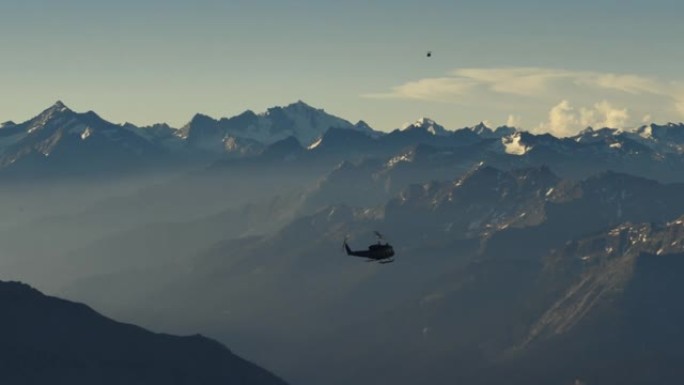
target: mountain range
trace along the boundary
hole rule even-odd
[[[73,284],[65,294],[97,303],[127,317],[147,306],[145,322],[153,324],[189,311],[195,320],[177,319],[174,325],[182,330],[189,324],[239,346],[257,360],[286,373],[286,377],[305,383],[348,383],[353,382],[412,383],[426,377],[431,383],[448,384],[458,378],[466,383],[501,384],[504,378],[517,378],[513,383],[571,383],[577,379],[590,383],[639,383],[679,353],[673,327],[652,330],[629,318],[639,313],[645,323],[656,322],[661,311],[676,320],[680,318],[675,295],[651,297],[651,290],[668,290],[676,274],[670,271],[665,281],[658,281],[659,270],[677,269],[681,244],[684,184],[660,182],[617,172],[605,172],[580,180],[561,178],[546,166],[506,171],[481,164],[457,179],[410,185],[380,206],[370,207],[327,204],[309,214],[298,214],[275,230],[259,235],[227,237],[178,264],[96,275]],[[397,259],[389,269],[338,255],[339,242],[347,236],[351,245],[363,247],[374,229],[382,229],[396,248]],[[615,336],[601,334],[618,324],[625,353],[602,347],[603,355],[616,357],[610,371],[597,368],[584,355],[594,341],[615,342]],[[278,350],[262,351],[264,333],[269,341],[277,338],[280,346],[300,352],[298,357],[289,357]],[[645,333],[662,344],[636,345]],[[149,274],[169,277],[151,288]],[[614,368],[629,362],[634,378]],[[99,299],[114,291],[117,304]],[[125,241],[120,238],[98,249],[110,249]],[[649,356],[638,364],[628,361],[641,354]],[[684,373],[670,370],[664,378],[673,379]],[[143,299],[131,287],[146,287]],[[576,349],[570,358],[559,353],[567,349]],[[244,299],[246,294],[260,298],[258,303]],[[231,309],[228,317],[216,309]],[[195,222],[193,229],[210,228]],[[595,319],[600,320],[600,328],[593,330]],[[81,254],[93,256],[97,248]],[[556,370],[537,370],[547,366]]]
[[[586,129],[573,137],[557,138],[547,134],[535,134],[504,126],[493,129],[482,124],[450,131],[427,117],[388,133],[374,130],[363,121],[354,124],[300,101],[283,107],[273,107],[260,114],[248,111],[230,118],[215,119],[198,113],[182,128],[173,128],[165,124],[139,127],[129,123],[115,124],[108,122],[93,112],[76,113],[59,101],[35,117],[22,123],[5,122],[0,130],[0,175],[68,174],[73,175],[131,172],[143,170],[172,169],[217,163],[224,166],[286,162],[297,165],[323,164],[327,167],[337,165],[340,161],[395,156],[390,166],[412,161],[412,153],[416,151],[450,152],[451,158],[439,162],[463,162],[463,157],[507,168],[547,164],[563,175],[578,177],[586,176],[598,164],[611,169],[652,176],[649,171],[655,168],[663,179],[678,180],[676,169],[682,166],[680,156],[684,151],[684,125],[671,123],[664,125],[650,124],[629,132],[612,128]]]
[[[426,117],[387,133],[376,131],[363,121],[354,124],[301,102],[219,120],[200,114],[180,129],[161,124],[144,127],[108,123],[92,112],[75,113],[59,102],[26,123],[5,123],[0,130],[0,256],[3,278],[24,280],[46,292],[89,304],[121,320],[173,334],[204,333],[297,384],[453,384],[529,384],[677,383],[684,375],[677,362],[682,358],[679,325],[684,320],[679,298],[684,238],[684,124],[646,125],[635,129],[589,128],[563,139],[504,126],[492,129],[483,124],[451,130]],[[379,266],[341,252],[342,241],[360,249],[375,242],[375,230],[384,234],[397,253],[394,263]]]

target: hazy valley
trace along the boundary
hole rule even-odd
[[[363,122],[350,122],[301,102],[220,119],[197,114],[184,127],[116,125],[91,112],[79,113],[58,102],[27,122],[3,124],[0,134],[0,279],[23,281],[51,295],[87,304],[106,316],[159,332],[187,335],[203,334],[293,384],[486,384],[675,383],[684,373],[676,363],[682,358],[680,328],[684,312],[679,300],[684,250],[684,124],[645,125],[631,130],[595,127],[566,138],[534,134],[511,127],[488,128],[485,124],[448,130],[426,117],[393,132],[376,131]],[[347,256],[340,247],[345,237],[358,249],[374,242],[374,230],[382,232],[397,251],[395,263],[382,265]],[[6,283],[4,301],[47,299],[22,285]],[[194,349],[214,349],[209,360],[233,360],[232,354],[207,339],[191,340]],[[268,374],[261,383],[279,383]],[[42,312],[25,314],[38,320]]]

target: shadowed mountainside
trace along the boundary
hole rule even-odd
[[[285,383],[266,371],[234,355],[219,343],[200,336],[182,337],[152,333],[136,326],[116,322],[102,316],[84,305],[46,296],[24,284],[9,282],[0,282],[0,305],[4,311],[0,321],[0,381],[4,384],[163,384],[207,384],[284,385]]]

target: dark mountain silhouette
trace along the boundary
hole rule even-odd
[[[84,305],[46,296],[24,284],[12,282],[0,282],[0,303],[4,314],[0,321],[0,381],[4,384],[166,384],[286,384],[266,371],[236,356],[220,344],[201,336],[180,337],[152,333],[136,326],[116,322],[102,316]]]

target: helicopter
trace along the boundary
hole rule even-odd
[[[358,250],[352,251],[347,243],[347,238],[344,239],[343,246],[347,254],[347,255],[367,258],[368,262],[376,261],[382,264],[393,262],[394,250],[392,246],[384,240],[383,236],[377,231],[373,231],[378,239],[376,244],[370,245],[367,250]]]

